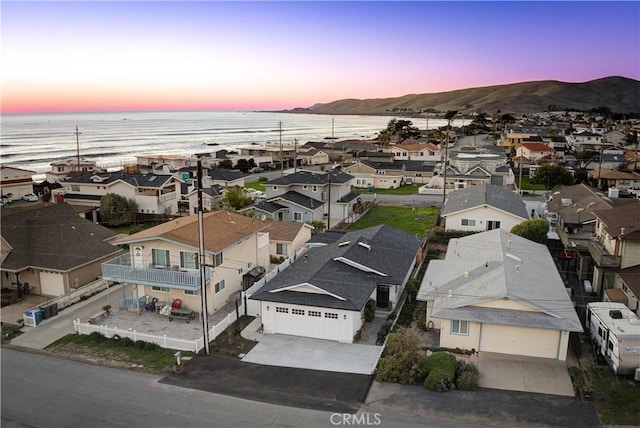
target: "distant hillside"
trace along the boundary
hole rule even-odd
[[[323,104],[316,104],[307,108],[298,108],[288,111],[324,114],[352,114],[375,115],[432,111],[445,112],[449,110],[457,110],[463,113],[483,112],[490,114],[500,109],[502,113],[530,113],[547,111],[551,105],[553,110],[576,110],[585,111],[599,107],[609,107],[614,113],[640,113],[640,81],[622,77],[609,77],[582,83],[570,83],[548,80],[467,89],[431,94],[413,94],[395,98],[373,99],[345,99]]]

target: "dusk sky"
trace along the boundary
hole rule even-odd
[[[107,110],[228,110],[288,109],[349,98],[383,98],[537,80],[580,82],[616,75],[640,80],[640,2],[212,2],[76,2],[1,2],[1,66],[2,112],[102,111]]]

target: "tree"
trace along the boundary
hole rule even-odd
[[[323,221],[319,220],[313,220],[310,225],[314,227],[314,230],[312,231],[312,235],[316,235],[316,234],[324,232],[326,228],[326,225]]]
[[[548,163],[541,166],[537,169],[534,176],[530,181],[534,184],[541,184],[545,185],[546,189],[550,190],[557,185],[570,185],[574,184],[574,179],[569,170],[562,166]]]
[[[379,138],[382,144],[388,144],[391,136],[395,136],[398,143],[412,137],[419,137],[421,134],[419,129],[413,125],[411,121],[407,120],[392,119],[388,123],[387,128],[379,132]]]
[[[240,209],[252,204],[253,202],[252,198],[244,193],[244,188],[237,186],[225,188],[224,196],[220,198],[216,198],[212,203],[211,207],[213,211],[219,211],[223,210],[232,211]]]
[[[513,227],[510,232],[514,234],[538,243],[545,244],[547,243],[547,234],[549,230],[549,222],[545,219],[541,219],[533,219],[527,220]]]
[[[134,210],[137,205],[133,202],[118,194],[112,193],[108,193],[101,198],[100,205],[100,214],[103,222],[110,226],[115,227],[131,224],[135,218]]]

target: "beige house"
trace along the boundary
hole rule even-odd
[[[21,199],[23,195],[33,192],[33,182],[32,175],[37,173],[35,171],[7,166],[0,166],[0,192],[4,195],[10,196],[11,200],[17,200]]]
[[[523,133],[519,132],[509,131],[504,139],[498,141],[496,145],[503,147],[516,147],[523,143],[523,141],[532,137],[536,137],[538,135],[534,133]]]
[[[635,201],[622,207],[594,212],[596,220],[594,238],[589,243],[589,252],[593,260],[593,275],[592,282],[594,291],[599,293],[603,300],[619,301],[638,314],[639,308],[640,296],[634,292],[637,288],[628,269],[640,266],[640,201]]]
[[[115,256],[120,251],[107,242],[115,237],[116,233],[104,227],[85,219],[80,218],[73,208],[67,204],[49,204],[45,206],[38,204],[25,209],[14,207],[7,213],[3,213],[1,225],[1,280],[2,288],[27,289],[30,293],[54,297],[61,296],[96,280],[101,275],[101,264]]]
[[[115,240],[113,245],[129,245],[130,252],[102,265],[103,279],[134,284],[135,295],[119,302],[119,308],[138,307],[141,301],[157,299],[160,305],[180,299],[182,307],[197,312],[201,311],[201,292],[198,221],[197,214],[168,222],[135,234]],[[220,309],[241,290],[244,277],[254,268],[269,266],[269,235],[267,223],[226,211],[217,211],[203,215],[205,256],[206,266],[204,270],[208,312],[212,313]]]
[[[427,302],[426,326],[440,331],[440,347],[472,349],[480,353],[485,352],[566,360],[570,332],[584,331],[567,293],[562,279],[546,246],[538,244],[500,229],[494,230],[450,240],[445,260],[431,260],[424,277],[416,299]]]
[[[274,221],[269,223],[269,238],[270,236],[269,253],[272,261],[279,260],[275,265],[294,255],[299,250],[304,247],[306,242],[310,239],[314,228],[310,224],[295,222],[283,222]]]
[[[351,165],[343,167],[343,171],[355,177],[352,185],[357,188],[367,188],[371,187],[375,188],[388,189],[398,188],[403,184],[404,178],[404,164],[400,162],[376,162],[368,160],[359,160]]]
[[[393,154],[396,161],[405,161],[409,160],[418,161],[431,161],[436,162],[441,161],[443,153],[441,146],[430,142],[426,143],[420,143],[414,140],[410,140],[398,145],[394,145],[390,149]]]
[[[80,160],[72,158],[51,163],[51,170],[46,172],[45,179],[50,183],[55,183],[64,180],[66,177],[74,175],[80,175],[89,172],[107,172],[106,168],[98,167],[96,162],[85,158],[80,158]]]

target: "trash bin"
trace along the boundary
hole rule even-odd
[[[51,311],[51,317],[59,315],[58,314],[58,305],[57,303],[53,303],[50,305]]]
[[[25,319],[25,325],[28,325],[34,327],[38,325],[42,320],[42,311],[39,309],[34,309],[27,311],[24,313],[28,318]],[[33,320],[30,319],[33,318]]]
[[[51,317],[51,308],[48,304],[47,306],[44,306],[40,307],[41,313],[42,311],[42,319],[47,319]]]

